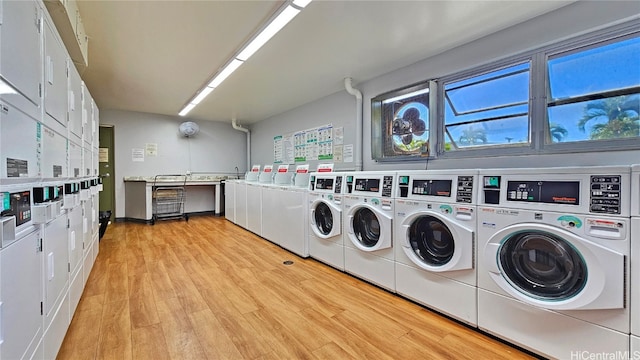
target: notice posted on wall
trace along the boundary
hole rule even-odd
[[[144,162],[145,156],[145,149],[141,148],[132,148],[131,154],[132,156],[132,161],[135,162]]]
[[[274,137],[274,163],[284,163],[303,162],[317,160],[329,160],[333,159],[334,139],[334,130],[333,125],[329,124],[321,126]]]
[[[343,145],[343,162],[345,163],[349,163],[354,162],[354,149],[353,144]]]
[[[157,156],[158,150],[158,144],[156,143],[149,143],[145,144],[145,150],[146,156]]]

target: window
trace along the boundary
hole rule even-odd
[[[428,83],[424,83],[384,94],[372,99],[372,121],[373,125],[372,138],[372,150],[374,159],[381,160],[392,158],[396,159],[400,157],[420,157],[429,155],[430,120],[429,101],[430,88]]]
[[[454,151],[469,148],[522,145],[529,145],[530,141],[529,113],[530,63],[526,62],[497,70],[444,84],[444,151]]]
[[[547,63],[547,79],[548,83],[547,106],[546,143],[574,142],[595,140],[600,141],[640,137],[640,37],[626,38],[596,46],[592,46],[550,56]]]

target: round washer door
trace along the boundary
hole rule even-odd
[[[473,269],[473,230],[452,221],[434,212],[425,211],[413,214],[406,218],[401,225],[404,229],[403,250],[410,260],[420,267],[429,271],[438,272],[467,269]]]
[[[327,201],[319,199],[312,203],[310,207],[310,217],[311,229],[316,236],[323,239],[327,239],[341,234],[341,209],[340,209],[331,203]]]
[[[591,242],[563,229],[543,224],[533,223],[512,225],[497,232],[490,240],[484,250],[484,258],[493,280],[504,290],[518,299],[530,304],[545,308],[559,310],[586,309],[603,309],[622,308],[624,304],[624,255]]]
[[[391,217],[375,208],[369,205],[361,204],[352,207],[348,215],[349,231],[349,237],[354,246],[363,251],[374,251],[391,247]]]

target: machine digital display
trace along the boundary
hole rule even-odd
[[[21,225],[31,220],[31,191],[20,191],[22,192],[10,193],[10,207],[16,217],[16,226]]]
[[[332,178],[317,178],[316,181],[315,189],[318,190],[329,190],[333,189],[334,179]]]
[[[356,178],[355,183],[355,187],[354,189],[358,191],[377,192],[380,190],[380,179],[372,179]]]
[[[484,188],[499,188],[500,182],[500,177],[498,176],[484,176]]]
[[[452,182],[451,180],[413,180],[412,194],[415,195],[436,196],[440,196],[447,197],[451,196]]]
[[[580,201],[580,181],[507,181],[507,201],[518,201],[542,203],[557,204],[579,205]]]

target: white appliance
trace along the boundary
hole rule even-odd
[[[474,259],[476,224],[477,170],[439,170],[435,171],[399,171],[395,197],[394,238],[396,292],[437,311],[441,312],[472,325],[477,325],[476,273]]]
[[[342,271],[345,270],[343,229],[343,205],[344,173],[324,172],[315,172],[310,175],[308,196],[309,226],[308,238],[309,246],[309,256]]]
[[[631,196],[631,232],[632,236],[631,247],[631,340],[631,355],[640,358],[640,164],[632,165]]]
[[[274,184],[263,185],[262,190],[262,236],[268,240],[273,242],[285,249],[303,257],[309,257],[307,234],[306,187],[297,186],[293,183],[294,179],[294,172],[289,171],[289,165],[280,165],[273,178]],[[299,180],[303,180],[304,176],[300,176]]]
[[[224,183],[224,188],[225,194],[224,201],[224,205],[225,211],[224,209],[225,218],[230,221],[235,223],[235,212],[236,208],[235,201],[236,201],[235,196],[235,191],[237,180],[226,180]]]
[[[246,229],[261,237],[262,235],[262,185],[258,183],[248,183],[246,185]]]
[[[542,355],[553,358],[568,359],[584,354],[628,352],[630,327],[629,286],[630,223],[629,214],[630,167],[569,167],[563,168],[479,170],[480,187],[478,206],[478,324],[479,328]]]
[[[393,200],[393,193],[396,177],[396,172],[357,172],[346,175],[345,186],[343,222],[345,229],[345,271],[395,293],[395,271],[394,254],[392,245]]]

